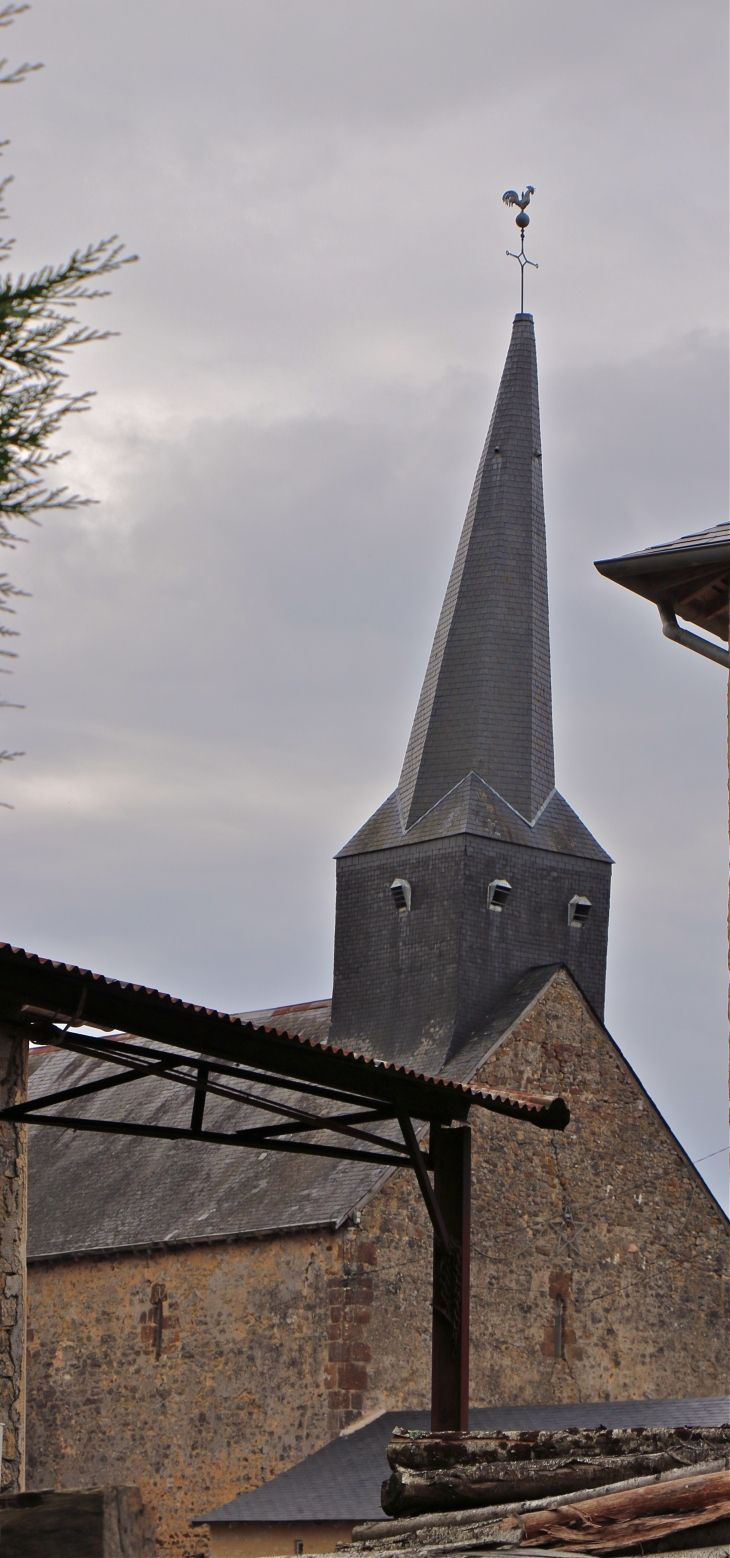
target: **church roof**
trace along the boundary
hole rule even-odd
[[[67,1131],[29,1124],[28,1253],[29,1260],[242,1238],[272,1233],[342,1225],[361,1200],[370,1198],[385,1174],[379,1165],[243,1149],[239,1147]],[[189,1124],[190,1101],[174,1082],[163,1079],[145,1091],[143,1081],[118,1089],[112,1104],[93,1095],[76,1106],[87,1114],[176,1126]],[[59,1049],[45,1049],[29,1083],[30,1097],[83,1084],[117,1072],[115,1066]],[[239,1127],[242,1117],[240,1105],[212,1094],[206,1104],[206,1126],[216,1132]]]
[[[284,1155],[189,1141],[171,1141],[60,1130],[32,1124],[28,1125],[28,1260],[60,1259],[86,1254],[114,1254],[127,1250],[243,1239],[271,1234],[341,1227],[365,1206],[395,1170],[370,1163]],[[468,1085],[482,1066],[529,1013],[562,970],[560,964],[531,969],[516,982],[509,994],[443,1069],[442,1081]],[[93,1081],[116,1069],[96,1059],[48,1046],[30,1051],[29,1097]],[[163,1079],[145,1094],[142,1081],[117,1089],[115,1109],[159,1125],[186,1123],[190,1108],[175,1083]],[[246,1021],[275,1014],[280,1027],[311,1024],[317,1038],[325,1037],[332,1003],[324,1001],[239,1015]],[[212,1094],[207,1105],[212,1130],[240,1124],[241,1106]],[[76,1106],[109,1114],[109,1106],[93,1094]]]
[[[475,773],[527,822],[532,823],[554,790],[554,772],[546,554],[536,350],[532,315],[516,315],[509,350],[437,630],[397,790],[403,825],[408,830],[469,774]]]
[[[389,1471],[385,1450],[395,1427],[424,1432],[430,1428],[430,1411],[387,1411],[361,1426],[357,1424],[336,1439],[253,1491],[243,1494],[207,1514],[196,1517],[192,1524],[322,1521],[379,1521],[384,1518],[380,1501],[381,1486]],[[730,1396],[689,1399],[647,1400],[511,1405],[470,1409],[470,1429],[477,1432],[558,1430],[590,1428],[703,1427],[724,1425],[730,1418]]]

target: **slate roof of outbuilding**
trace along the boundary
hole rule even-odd
[[[394,1427],[427,1431],[431,1424],[429,1411],[388,1411],[360,1427],[355,1427],[269,1482],[196,1519],[193,1524],[232,1522],[362,1521],[384,1519],[380,1499],[381,1483],[390,1474],[385,1451]],[[718,1425],[730,1421],[730,1397],[510,1406],[471,1409],[470,1428],[477,1431],[516,1430],[549,1430],[583,1428],[681,1427]]]

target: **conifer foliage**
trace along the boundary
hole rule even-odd
[[[109,294],[95,283],[137,258],[123,253],[123,246],[114,235],[73,253],[66,262],[56,267],[47,266],[27,276],[0,275],[0,548],[13,549],[28,537],[22,533],[23,522],[38,524],[43,513],[60,509],[69,510],[93,501],[55,483],[56,469],[68,452],[58,448],[55,439],[69,415],[88,410],[92,392],[72,396],[64,390],[66,356],[78,346],[107,338],[112,332],[95,330],[79,323],[76,311],[80,302]],[[17,658],[6,642],[18,633],[5,620],[16,611],[12,601],[23,594],[5,573],[0,574],[0,655],[4,660]],[[0,85],[16,85],[41,66],[26,64],[8,69],[8,60],[0,60]],[[8,27],[28,5],[7,4],[0,9],[0,27]],[[10,258],[14,239],[0,240],[0,269]],[[0,220],[7,220],[4,199],[10,178],[0,182]],[[0,763],[23,754],[0,750]]]

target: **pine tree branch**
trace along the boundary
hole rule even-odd
[[[0,548],[12,549],[27,539],[15,529],[24,522],[39,525],[41,514],[59,510],[70,511],[95,501],[49,481],[52,472],[69,452],[51,446],[67,417],[89,410],[91,392],[70,395],[64,391],[64,359],[79,346],[109,338],[115,332],[94,329],[80,323],[75,313],[79,303],[108,295],[108,290],[95,284],[136,260],[136,255],[126,255],[117,234],[76,251],[61,266],[45,266],[27,276],[0,276]],[[42,66],[28,63],[8,68],[7,58],[0,60],[0,85],[17,85]],[[4,574],[0,574],[0,612],[16,614],[10,600],[26,595]],[[0,28],[9,26],[30,7],[26,3],[0,5]],[[0,266],[10,261],[14,239],[0,240]],[[11,178],[0,179],[0,221],[6,220],[5,195]],[[20,752],[0,751],[0,764],[24,755]],[[0,638],[17,637],[17,630],[0,624]],[[17,659],[16,651],[0,648],[0,659]],[[0,674],[11,674],[9,667],[0,666]],[[22,707],[1,701],[0,707]],[[0,156],[8,143],[0,140]]]

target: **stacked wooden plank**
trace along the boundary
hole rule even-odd
[[[144,1506],[138,1488],[131,1486],[108,1486],[86,1489],[28,1492],[0,1496],[0,1554],[9,1558],[155,1558],[155,1541],[148,1511]]]
[[[382,1504],[391,1519],[355,1529],[353,1538],[379,1550],[408,1548],[442,1554],[500,1548],[613,1554],[677,1549],[687,1532],[686,1547],[714,1546],[730,1552],[730,1424],[718,1427],[673,1429],[587,1430],[436,1435],[395,1430],[387,1451],[392,1476],[383,1484]]]
[[[622,1548],[656,1541],[696,1527],[708,1527],[730,1519],[730,1472],[724,1467],[717,1471],[686,1475],[664,1482],[587,1499],[549,1511],[526,1512],[518,1523],[524,1540],[532,1546],[559,1547],[595,1553],[610,1553]]]

